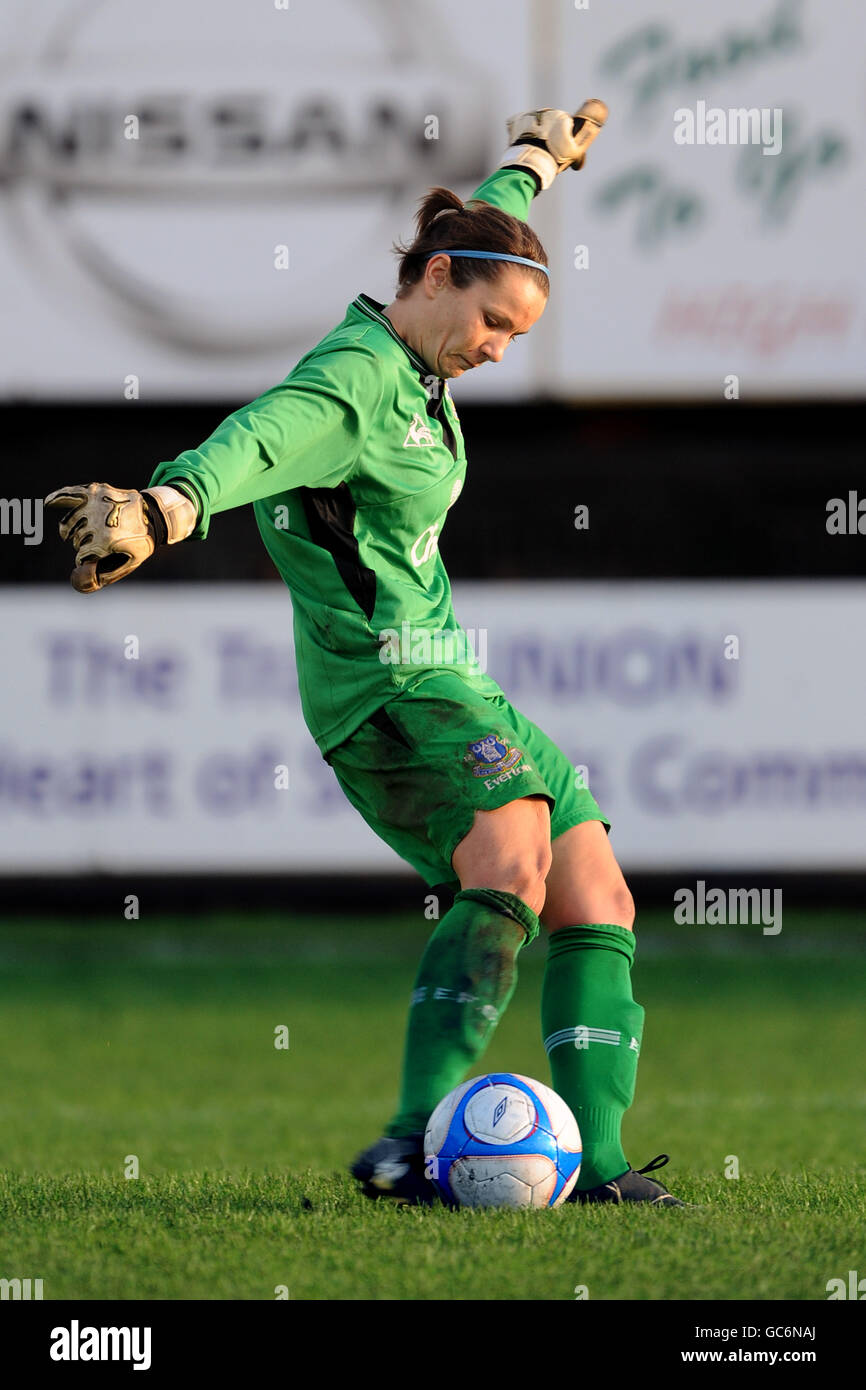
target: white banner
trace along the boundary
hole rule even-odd
[[[432,11],[420,0],[263,0],[148,0],[145,24],[139,1],[9,0],[0,15],[0,277],[4,287],[4,335],[0,395],[45,398],[82,396],[111,401],[219,397],[245,402],[285,377],[296,361],[336,324],[359,291],[389,302],[397,275],[391,242],[411,236],[418,199],[435,184],[471,191],[490,172],[504,145],[504,117],[523,102],[529,79],[528,7],[519,0],[499,0],[494,24],[486,8],[446,3]],[[522,378],[519,364],[499,376],[502,393]]]
[[[565,395],[617,397],[731,399],[860,395],[864,387],[864,272],[858,210],[864,202],[863,50],[851,41],[856,11],[846,0],[729,0],[721,7],[680,0],[621,0],[615,5],[558,5],[558,92],[573,90],[574,76],[610,105],[610,120],[581,174],[559,179],[555,245],[547,248],[556,271],[547,359],[557,389]]]
[[[609,102],[610,121],[579,176],[569,172],[533,203],[531,219],[546,243],[553,277],[550,304],[532,334],[511,346],[502,361],[455,383],[457,402],[539,396],[710,399],[849,394],[863,389],[862,122],[863,60],[850,0],[730,0],[722,9],[685,0],[498,0],[495,7],[444,0],[432,10],[420,0],[150,0],[144,12],[137,0],[8,0],[0,16],[0,266],[4,319],[0,398],[142,400],[219,398],[242,404],[276,382],[341,318],[359,291],[388,302],[396,283],[392,240],[411,238],[416,201],[435,183],[468,196],[504,153],[506,117],[536,104],[575,108],[589,94]]]
[[[612,843],[625,869],[701,871],[729,867],[861,870],[866,866],[866,737],[863,724],[866,647],[862,618],[866,584],[582,584],[455,585],[456,612],[473,638],[479,658],[510,699],[556,740],[612,821]],[[303,725],[298,702],[288,593],[277,585],[118,586],[92,598],[35,588],[0,589],[0,636],[4,658],[0,721],[0,872],[119,871],[388,871],[401,863],[350,807]]]

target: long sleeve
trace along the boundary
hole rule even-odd
[[[288,490],[306,486],[336,487],[351,474],[380,406],[384,390],[383,370],[376,353],[359,344],[349,344],[303,357],[289,377],[225,419],[200,447],[183,452],[173,461],[159,463],[148,484],[177,483],[199,503],[199,519],[193,538],[206,538],[211,515]]]
[[[483,201],[499,208],[523,221],[527,221],[531,203],[539,188],[538,181],[533,173],[525,169],[504,167],[496,170],[482,182],[468,201]]]

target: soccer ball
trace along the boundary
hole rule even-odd
[[[463,1082],[440,1102],[428,1121],[424,1146],[426,1170],[444,1202],[472,1207],[558,1207],[575,1187],[581,1165],[582,1143],[577,1123],[567,1104],[549,1087],[518,1073],[492,1073]]]

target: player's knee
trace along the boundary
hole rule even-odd
[[[502,892],[509,893],[518,898],[524,903],[539,917],[544,905],[546,891],[543,878],[532,879],[507,875],[488,886]]]
[[[608,906],[606,910],[608,914],[603,920],[633,930],[635,915],[635,905],[633,897],[624,881],[610,887],[607,896]]]
[[[465,875],[461,882],[461,888],[484,887],[513,894],[527,904],[536,915],[540,914],[544,904],[546,892],[546,880],[552,860],[549,842],[540,841],[526,848],[516,857],[501,857],[490,862],[481,870]]]
[[[534,796],[516,801],[494,812],[477,812],[474,828],[454,852],[452,862],[463,888],[487,888],[515,894],[538,915],[544,905],[547,879],[553,859],[550,835],[550,820],[547,800]]]
[[[550,866],[542,849],[535,858],[526,860],[505,877],[509,885],[505,890],[513,893],[528,905],[536,915],[541,914],[546,895],[546,879]]]

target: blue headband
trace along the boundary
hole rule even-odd
[[[481,250],[452,250],[443,248],[427,253],[426,260],[437,254],[445,254],[452,256],[501,260],[525,265],[543,271],[550,279],[548,267],[536,261],[520,256]]]

